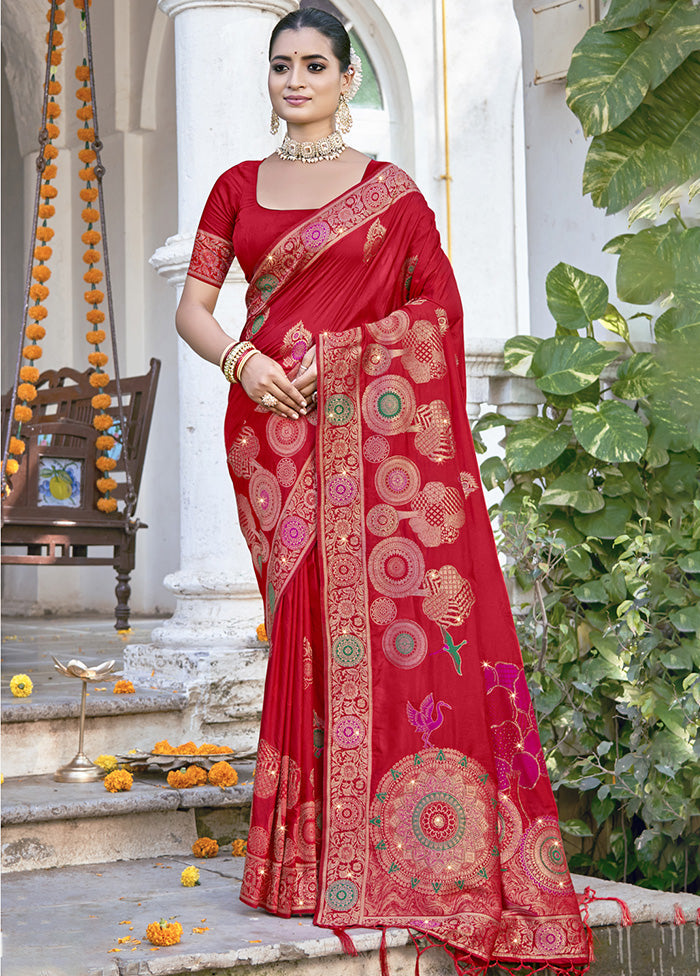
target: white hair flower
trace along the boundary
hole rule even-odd
[[[348,101],[354,98],[360,87],[362,80],[362,63],[359,56],[351,46],[350,61],[350,65],[353,70],[352,79],[346,95]]]

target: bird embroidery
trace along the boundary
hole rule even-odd
[[[451,709],[450,705],[442,700],[435,705],[433,693],[429,693],[422,702],[419,708],[415,708],[411,703],[407,702],[406,709],[409,722],[422,734],[423,746],[427,748],[432,745],[430,738],[431,734],[442,725],[444,718],[442,711],[442,706]]]
[[[452,659],[458,675],[462,676],[462,662],[459,652],[462,647],[469,642],[465,639],[456,646],[453,639],[445,629],[441,627],[444,643],[439,650],[448,653]]]

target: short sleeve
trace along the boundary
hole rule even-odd
[[[240,186],[235,167],[221,175],[210,192],[203,211],[195,238],[192,255],[188,271],[188,275],[218,287],[222,286],[234,257],[234,249],[232,241],[234,227],[240,199]]]

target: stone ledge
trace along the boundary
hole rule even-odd
[[[160,712],[182,711],[187,707],[186,695],[162,691],[145,695],[137,691],[135,694],[114,696],[110,698],[100,698],[94,697],[86,701],[86,718],[116,715],[131,715]],[[64,696],[47,701],[10,701],[2,703],[1,716],[3,723],[34,722],[78,718],[80,714],[80,689],[76,683],[77,693],[74,697]]]

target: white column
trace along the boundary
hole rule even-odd
[[[179,570],[167,576],[164,582],[177,596],[176,614],[153,632],[153,644],[126,648],[125,674],[147,683],[186,690],[195,706],[195,723],[210,735],[218,731],[238,749],[252,746],[256,737],[266,657],[253,632],[264,617],[249,554],[238,527],[233,490],[227,471],[223,439],[223,425],[228,385],[215,366],[202,361],[180,340],[178,385],[180,410],[177,426],[180,456],[181,561]],[[268,132],[270,107],[266,90],[267,54],[270,32],[279,18],[297,7],[296,0],[159,0],[159,7],[175,20],[178,178],[178,233],[151,257],[151,264],[176,287],[178,300],[185,279],[195,230],[208,193],[218,175],[235,163],[268,155],[274,143]],[[241,331],[245,314],[245,279],[235,264],[219,296],[216,317],[233,338]]]

